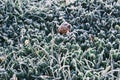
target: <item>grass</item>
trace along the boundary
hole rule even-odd
[[[120,78],[120,36],[119,38],[120,32],[120,17],[119,13],[120,7],[117,2],[111,0],[101,1],[95,1],[97,0],[91,1],[79,0],[73,3],[66,5],[64,1],[63,2],[51,1],[51,3],[48,3],[47,0],[1,0],[0,3],[0,42],[0,80],[7,80],[11,79],[16,80],[55,80],[119,80]],[[67,35],[60,35],[57,31],[57,25],[59,25],[64,21],[69,22],[72,26],[71,32]],[[106,5],[110,6],[112,7],[106,7]]]

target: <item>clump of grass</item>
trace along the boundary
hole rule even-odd
[[[93,80],[105,80],[112,79],[110,80],[119,79],[120,75],[119,76],[120,70],[120,39],[119,35],[120,35],[119,29],[120,25],[119,13],[120,9],[119,3],[111,0],[105,0],[107,1],[101,0],[100,1],[92,0],[93,1],[78,0],[73,3],[67,5],[63,2],[56,1],[52,1],[49,3],[45,0],[1,0],[0,3],[0,31],[1,29],[0,36],[0,79],[6,79],[4,80],[12,79],[16,80],[16,79],[20,80],[25,79],[23,80],[45,79],[52,80],[50,79],[61,80],[84,80],[88,79]],[[57,25],[60,25],[64,20],[68,22],[72,25],[72,29],[69,35],[61,35],[57,33]]]

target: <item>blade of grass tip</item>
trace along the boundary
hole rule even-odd
[[[54,32],[52,27],[52,35],[51,46],[51,53],[53,56],[53,48],[55,43],[53,42],[55,42],[54,37]]]
[[[106,73],[111,69],[111,66],[107,66],[109,67],[106,67],[105,71],[104,69],[102,73],[103,76],[107,74]]]
[[[114,65],[113,61],[113,57],[111,51],[110,53],[110,58],[111,70],[115,69],[114,68],[113,63]],[[112,80],[114,80],[114,77],[113,76],[114,76],[112,71],[111,75],[112,74]]]
[[[73,79],[72,78],[71,72],[70,69],[70,65],[68,68],[69,80]]]

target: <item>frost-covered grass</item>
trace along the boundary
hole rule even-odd
[[[0,80],[58,80],[120,80],[120,14],[120,6],[118,1],[110,0],[93,0],[89,1],[83,0],[77,0],[73,3],[69,4],[64,1],[52,0],[1,0],[0,3]],[[70,33],[66,35],[60,35],[57,31],[58,26],[64,21],[66,21],[72,25],[72,28]]]

